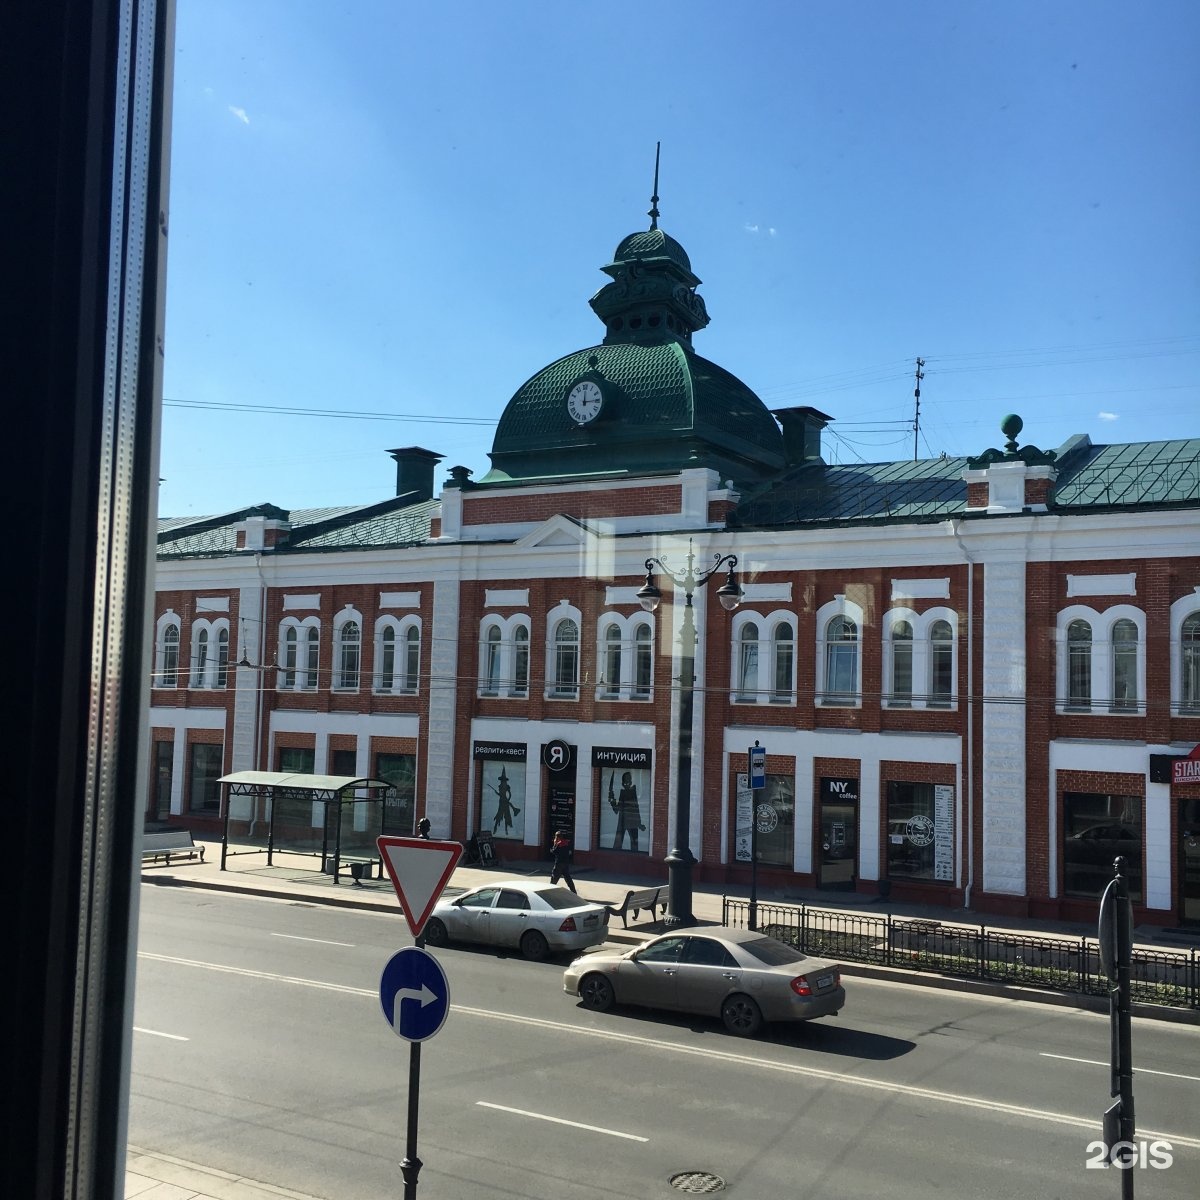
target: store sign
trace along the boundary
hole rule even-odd
[[[591,764],[593,768],[631,768],[648,769],[651,764],[651,751],[647,749],[639,749],[608,747],[593,747]]]
[[[1200,742],[1186,758],[1175,760],[1172,765],[1172,776],[1171,781],[1173,785],[1200,783]]]
[[[473,758],[478,759],[484,759],[525,762],[527,758],[527,747],[525,743],[474,741],[473,746]]]

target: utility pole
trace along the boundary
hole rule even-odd
[[[914,398],[915,402],[914,421],[914,438],[913,461],[917,461],[918,455],[919,421],[920,407],[920,384],[924,377],[923,370],[926,361],[919,357],[916,360]]]

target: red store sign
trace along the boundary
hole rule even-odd
[[[1184,784],[1200,783],[1200,744],[1197,744],[1188,757],[1175,760],[1172,764],[1172,785]]]

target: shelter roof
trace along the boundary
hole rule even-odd
[[[294,791],[335,792],[351,788],[389,788],[394,786],[383,780],[350,776],[245,770],[228,774],[219,778],[216,782],[246,788],[286,788]]]

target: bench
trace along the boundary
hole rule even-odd
[[[355,886],[362,886],[362,878],[370,880],[374,879],[377,868],[382,879],[382,862],[379,858],[353,855],[339,855],[336,860],[331,854],[325,861],[323,869],[326,873],[333,875],[334,884],[340,883],[340,876],[344,873],[350,875]],[[335,872],[335,860],[338,867]]]
[[[181,829],[143,833],[142,861],[156,862],[161,858],[166,866],[170,866],[172,858],[198,859],[203,864],[205,851],[205,846],[195,844],[191,830]]]
[[[619,906],[605,905],[610,916],[621,916],[623,927],[628,928],[628,917],[631,913],[635,920],[641,910],[649,910],[653,919],[658,920],[657,910],[661,907],[664,917],[666,913],[668,888],[666,884],[655,887],[628,891]]]

